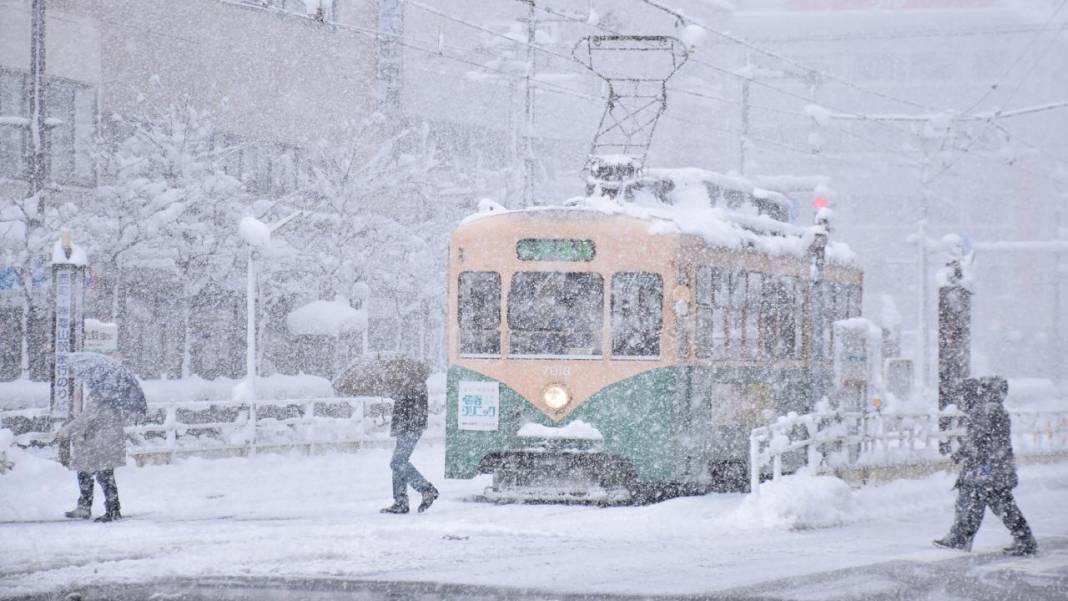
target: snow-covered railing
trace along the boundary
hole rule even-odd
[[[750,438],[750,472],[751,490],[756,490],[762,475],[770,474],[774,479],[782,475],[785,463],[790,468],[806,465],[818,472],[832,472],[841,468],[864,467],[905,466],[946,462],[945,448],[955,448],[965,431],[962,422],[963,414],[954,409],[924,413],[837,412],[829,411],[799,415],[792,412],[769,425],[753,429]],[[1024,456],[1068,452],[1068,411],[1011,411],[1013,448],[1017,455]]]
[[[126,426],[128,455],[141,461],[152,455],[170,459],[179,454],[201,454],[220,453],[253,454],[261,449],[274,448],[358,445],[377,440],[387,441],[392,405],[390,399],[367,397],[339,397],[285,400],[235,401],[192,401],[161,403],[149,403],[147,415],[139,424]],[[38,428],[17,435],[14,443],[23,446],[52,444],[59,422],[50,418],[47,409],[0,412],[0,419],[7,423],[24,420]]]

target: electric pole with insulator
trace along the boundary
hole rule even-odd
[[[30,116],[29,131],[29,146],[26,153],[27,157],[29,186],[27,198],[37,198],[37,210],[34,218],[36,226],[43,220],[44,210],[44,199],[43,192],[48,173],[48,146],[46,122],[45,39],[45,0],[32,0],[29,99]]]

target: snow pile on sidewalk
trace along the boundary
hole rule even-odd
[[[840,526],[853,520],[857,506],[853,491],[843,480],[833,477],[800,473],[764,483],[760,486],[758,494],[750,494],[729,517],[730,521],[761,526],[766,529],[784,529],[797,530]]]
[[[3,474],[13,467],[13,463],[7,459],[7,452],[14,442],[14,435],[10,430],[4,429],[0,429],[0,474]]]
[[[141,380],[142,387],[149,403],[200,401],[226,401],[232,398],[234,386],[245,380],[221,377],[210,381],[195,375],[184,379],[166,380]],[[258,378],[256,382],[256,396],[262,400],[313,398],[329,398],[335,396],[332,385],[328,379],[312,375],[291,375],[276,374]],[[23,380],[0,382],[0,410],[9,409],[47,408],[49,403],[49,383]]]

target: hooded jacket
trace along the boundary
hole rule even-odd
[[[966,410],[966,433],[959,448],[953,455],[954,460],[962,465],[956,486],[977,486],[992,489],[1010,489],[1016,487],[1018,482],[1011,437],[1011,419],[1003,404],[1008,389],[1002,378],[985,378],[975,383],[975,399]]]

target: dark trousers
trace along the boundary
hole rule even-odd
[[[118,513],[120,509],[117,486],[113,470],[106,470],[93,473],[87,472],[77,472],[77,477],[80,495],[77,503],[79,507],[91,508],[94,490],[93,479],[94,473],[105,497],[105,510],[109,513]]]
[[[408,503],[407,488],[408,484],[419,493],[425,493],[434,489],[433,485],[422,476],[410,461],[410,457],[421,435],[421,432],[404,432],[397,435],[395,448],[390,463],[392,474],[393,497],[395,502],[402,503]]]
[[[977,532],[984,516],[985,507],[989,507],[994,514],[1001,519],[1016,541],[1021,542],[1034,541],[1031,529],[1015,501],[1010,488],[991,488],[965,485],[958,488],[958,496],[955,510],[956,518],[949,537],[956,542],[967,543],[973,539]]]

